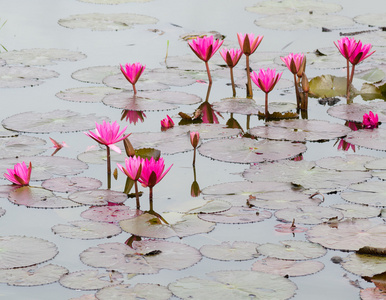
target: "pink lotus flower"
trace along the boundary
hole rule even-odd
[[[357,43],[354,37],[350,39],[346,37],[344,37],[339,40],[338,39],[338,44],[337,44],[334,42],[335,45],[343,56],[347,59],[349,59],[352,54],[357,46]]]
[[[355,65],[367,58],[375,52],[376,51],[374,51],[370,53],[368,52],[371,50],[372,46],[371,44],[364,44],[363,46],[361,41],[358,41],[357,45],[353,52],[351,54],[349,58],[351,64]]]
[[[133,157],[125,158],[125,167],[124,167],[118,163],[117,164],[118,167],[123,173],[134,181],[138,180],[141,174],[142,168],[142,164],[143,160],[141,157],[137,156],[131,156]]]
[[[198,38],[192,40],[188,43],[193,52],[202,60],[207,63],[210,59],[220,47],[222,45],[223,41],[217,40],[214,41],[214,37],[212,36],[207,36],[209,37],[204,36],[203,38],[197,37]]]
[[[193,147],[193,148],[197,148],[198,142],[199,144],[199,132],[190,132],[190,140]]]
[[[161,120],[161,128],[162,130],[166,130],[166,129],[174,127],[174,123],[172,119],[171,119],[169,115],[167,115],[167,117],[165,119]]]
[[[237,33],[238,41],[241,49],[244,54],[248,56],[254,53],[257,48],[261,42],[263,38],[264,37],[259,35],[255,38],[253,33],[247,34],[245,34]]]
[[[95,133],[91,131],[84,133],[99,143],[107,146],[111,149],[118,153],[121,153],[121,149],[114,145],[114,144],[124,139],[131,134],[125,135],[123,134],[127,127],[126,125],[123,130],[119,132],[120,127],[116,121],[111,124],[104,121],[100,124],[96,123]]]
[[[17,163],[14,167],[14,169],[7,169],[8,173],[4,173],[4,175],[8,180],[17,185],[24,186],[25,186],[29,185],[30,177],[32,169],[32,165],[30,161],[29,166],[28,168],[23,160],[23,162],[21,163]]]
[[[220,54],[226,63],[227,63],[228,67],[232,68],[237,65],[242,55],[243,54],[241,49],[233,49],[233,48],[228,50],[227,48],[224,48],[220,50]]]
[[[135,86],[136,83],[143,72],[145,70],[146,66],[141,64],[142,63],[136,62],[138,63],[130,64],[126,63],[124,67],[121,64],[120,67],[121,71],[127,80],[132,84],[134,92],[135,95],[137,93]]]
[[[163,172],[165,167],[163,158],[160,158],[156,161],[153,157],[149,160],[147,159],[143,160],[142,165],[142,172],[140,178],[137,180],[143,185],[141,186],[152,188],[163,179],[163,178],[168,172],[173,165],[172,165],[164,172]]]
[[[304,54],[298,54],[290,53],[290,54],[284,57],[280,57],[282,61],[286,64],[287,68],[294,74],[296,74],[298,73],[301,66],[304,58]]]
[[[363,127],[367,129],[372,129],[378,127],[378,115],[373,113],[372,111],[369,111],[369,114],[364,114],[363,117]]]

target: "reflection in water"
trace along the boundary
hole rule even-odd
[[[122,113],[121,121],[124,119],[130,123],[136,125],[140,120],[143,124],[144,121],[144,118],[146,118],[146,116],[144,112],[140,111],[127,110],[123,110]]]
[[[195,166],[193,163],[193,168],[194,180],[191,186],[191,196],[194,197],[198,197],[201,193],[200,188],[196,180],[196,171]]]

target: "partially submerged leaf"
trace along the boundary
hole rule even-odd
[[[33,67],[11,66],[2,66],[0,69],[0,88],[17,88],[33,86],[38,85],[44,83],[44,79],[56,78],[60,75],[55,71],[41,68]]]
[[[20,135],[15,137],[8,137],[0,138],[0,158],[8,158],[29,155],[31,156],[36,155],[43,153],[46,149],[42,147],[46,145],[46,142],[42,139],[35,137],[28,136],[24,135]]]
[[[376,256],[368,254],[362,254],[352,253],[347,256],[341,264],[344,269],[354,274],[361,276],[368,276],[370,277],[381,273],[385,271],[386,267],[386,256]]]

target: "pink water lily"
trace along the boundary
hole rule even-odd
[[[157,161],[152,157],[150,160],[148,159],[143,160],[142,165],[142,172],[140,177],[138,180],[142,185],[142,186],[151,188],[153,187],[162,180],[164,176],[168,173],[170,169],[173,165],[172,165],[164,172],[165,165],[164,164],[164,159],[160,157]]]
[[[96,123],[95,133],[91,131],[84,133],[99,143],[105,145],[114,151],[120,154],[122,150],[113,144],[123,140],[131,134],[125,135],[124,134],[125,129],[126,131],[127,125],[120,131],[120,127],[116,121],[111,124],[105,121],[101,124]]]
[[[135,85],[139,78],[145,70],[146,66],[138,62],[131,64],[126,63],[125,66],[120,65],[120,67],[121,71],[127,80],[131,83],[133,87],[134,93],[135,95],[137,92],[135,86]]]
[[[23,163],[19,163],[15,164],[14,169],[7,169],[8,173],[4,173],[5,178],[17,185],[24,186],[25,186],[29,185],[30,177],[32,169],[32,165],[30,161],[29,166],[28,168],[23,160]]]
[[[284,57],[280,57],[283,62],[285,63],[287,67],[293,74],[297,74],[298,73],[301,66],[304,58],[304,54],[299,53],[293,54],[295,53],[290,53],[290,54]]]
[[[337,43],[334,42],[335,45],[343,56],[348,60],[356,48],[357,47],[357,43],[355,39],[356,38],[353,38],[349,39],[348,37],[344,37],[337,41]]]
[[[236,93],[233,75],[233,67],[236,66],[240,59],[242,55],[243,54],[241,49],[228,49],[224,48],[220,50],[220,54],[230,69],[231,84],[232,84],[233,97],[236,97]]]
[[[164,130],[174,127],[174,122],[168,114],[167,117],[162,120],[161,121],[161,129]]]
[[[354,50],[351,54],[349,58],[350,61],[352,65],[355,65],[367,58],[375,52],[376,51],[371,51],[373,52],[369,53],[372,47],[372,45],[370,44],[362,44],[362,42],[358,40],[356,48]]]
[[[370,129],[377,128],[378,126],[378,115],[373,113],[372,111],[369,111],[369,114],[366,114],[366,112],[363,116],[363,121],[362,123],[364,128],[366,129]]]

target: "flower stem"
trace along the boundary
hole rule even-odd
[[[196,156],[196,148],[194,148],[193,162],[192,165],[195,166]]]
[[[137,90],[136,89],[135,84],[132,84],[134,93],[135,96],[137,94]]]
[[[139,197],[138,186],[137,181],[136,179],[134,183],[135,185],[136,201],[136,208],[139,209],[140,209],[140,204]]]
[[[352,84],[354,75],[355,65],[352,65],[352,67],[350,79],[350,84]]]
[[[236,97],[236,93],[234,80],[233,73],[233,68],[230,68],[230,74],[232,87],[233,97]]]
[[[106,147],[107,151],[107,186],[109,190],[111,187],[111,170],[110,153],[110,149],[107,145]]]
[[[249,55],[246,55],[246,61],[247,77],[247,98],[253,98],[253,94],[251,80],[250,74],[249,59]]]
[[[301,102],[300,95],[297,83],[297,76],[298,75],[294,74],[294,80],[295,90],[297,102],[297,109],[300,109],[301,105]]]
[[[209,83],[210,85],[212,84],[212,80],[209,67],[208,61],[205,62],[205,63],[208,76]]]
[[[347,101],[349,98],[350,84],[350,80],[349,65],[349,59],[347,59],[347,80],[346,95]]]
[[[152,211],[153,211],[153,187],[149,187],[149,210]]]
[[[268,93],[265,93],[265,118],[267,119],[269,114],[268,109]]]

